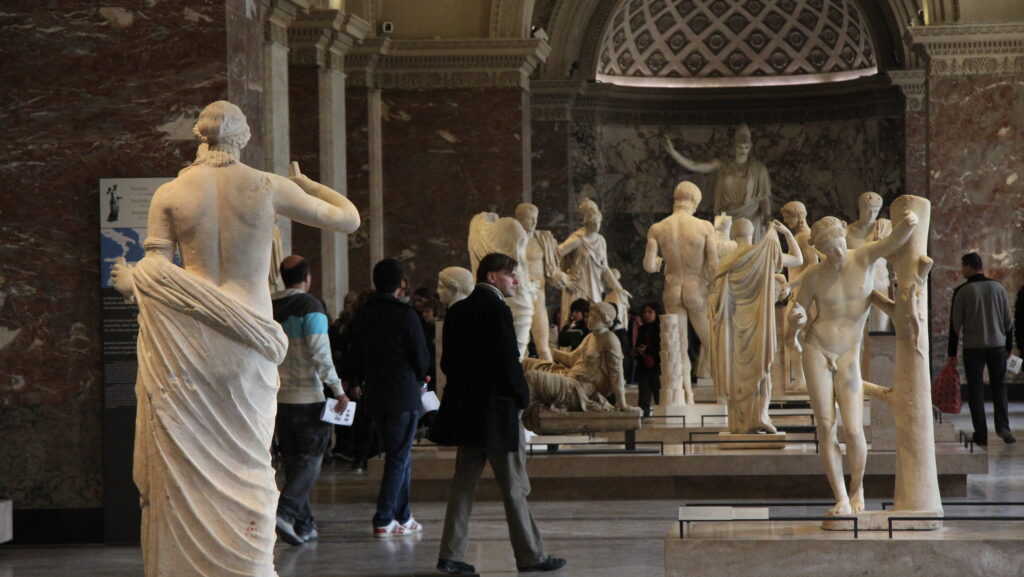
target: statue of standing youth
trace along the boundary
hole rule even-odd
[[[664,139],[666,151],[681,166],[691,171],[701,173],[717,172],[714,193],[714,214],[726,213],[734,218],[747,218],[754,226],[754,243],[761,239],[772,218],[772,201],[770,177],[764,164],[758,160],[750,157],[752,146],[751,132],[745,124],[739,124],[734,135],[733,157],[705,162],[697,162],[677,152],[668,136]]]
[[[274,577],[275,511],[278,495],[269,449],[274,429],[278,385],[277,366],[287,352],[287,337],[273,317],[268,281],[275,214],[345,234],[355,231],[361,222],[357,208],[342,195],[301,175],[294,164],[291,179],[242,165],[238,155],[251,136],[243,111],[227,101],[216,101],[202,110],[193,132],[202,142],[195,162],[157,190],[150,205],[145,257],[134,267],[115,265],[112,275],[115,287],[125,295],[134,295],[139,306],[138,363],[134,479],[140,491],[142,508],[142,546],[145,575],[242,575]],[[182,258],[182,268],[171,262],[176,246]]]

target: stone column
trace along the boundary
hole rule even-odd
[[[1020,225],[1024,198],[1024,116],[1013,112],[1024,99],[1024,23],[954,25],[910,27],[909,38],[928,65],[924,106],[926,113],[926,169],[928,196],[932,203],[931,255],[935,263],[931,273],[931,334],[932,368],[937,371],[946,358],[949,307],[954,288],[964,281],[959,273],[961,255],[976,250],[983,258],[987,275],[1002,282],[1012,295],[1024,284],[1024,233]]]
[[[926,156],[927,152],[926,142],[927,124],[926,98],[927,74],[925,69],[913,69],[911,70],[893,70],[887,72],[893,84],[899,87],[905,98],[904,115],[905,136],[904,183],[906,193],[928,198],[928,180]]]

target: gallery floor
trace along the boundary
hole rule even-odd
[[[318,515],[321,535],[319,542],[298,548],[280,544],[276,551],[277,567],[281,577],[399,576],[433,572],[445,505],[437,502],[414,503],[414,515],[426,528],[420,536],[377,540],[370,535],[371,503],[340,503],[333,497],[346,486],[345,478],[352,474],[342,465],[328,465],[317,489],[315,509]],[[677,501],[537,501],[532,507],[550,553],[568,558],[571,564],[553,575],[599,577],[629,575],[660,576],[664,574],[664,540],[675,519]],[[0,577],[142,577],[141,553],[137,547],[87,547],[37,548],[0,548]],[[1024,403],[1011,404],[1011,420],[1022,443],[1006,445],[992,433],[990,439],[990,474],[969,477],[968,498],[980,500],[1024,500]],[[513,575],[515,569],[500,502],[478,502],[471,525],[472,541],[468,560],[484,575]],[[953,418],[958,428],[970,430],[970,420],[966,405],[962,414]],[[1024,515],[1024,506],[1013,514]]]

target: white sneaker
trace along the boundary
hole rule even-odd
[[[374,527],[374,537],[386,537],[399,536],[405,534],[406,530],[404,526],[395,520],[392,520],[388,525],[381,527]]]
[[[424,527],[416,521],[413,517],[410,517],[408,521],[400,526],[404,527],[403,528],[406,534],[421,532]]]

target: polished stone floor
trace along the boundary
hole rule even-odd
[[[315,494],[321,537],[317,543],[298,548],[280,544],[276,550],[277,569],[282,577],[401,576],[433,572],[444,510],[442,502],[414,503],[413,514],[426,528],[420,536],[377,540],[369,534],[373,506],[370,502],[340,503],[340,494],[355,487],[351,482],[351,474],[343,465],[329,465]],[[674,521],[679,501],[592,501],[536,501],[531,505],[550,554],[569,558],[569,566],[551,575],[591,577],[664,575],[664,540]],[[142,577],[142,562],[138,547],[95,547],[21,548],[0,547],[0,577]],[[1024,500],[1024,410],[1024,404],[1013,403],[1011,419],[1022,442],[1007,446],[993,434],[989,440],[990,474],[970,476],[967,498],[981,500]],[[491,576],[516,574],[501,503],[478,502],[471,523],[471,547],[467,561],[476,565],[481,574]],[[952,417],[959,428],[970,430],[970,421],[966,405],[962,415]],[[1010,511],[998,507],[980,511],[1024,515],[1024,507]]]

